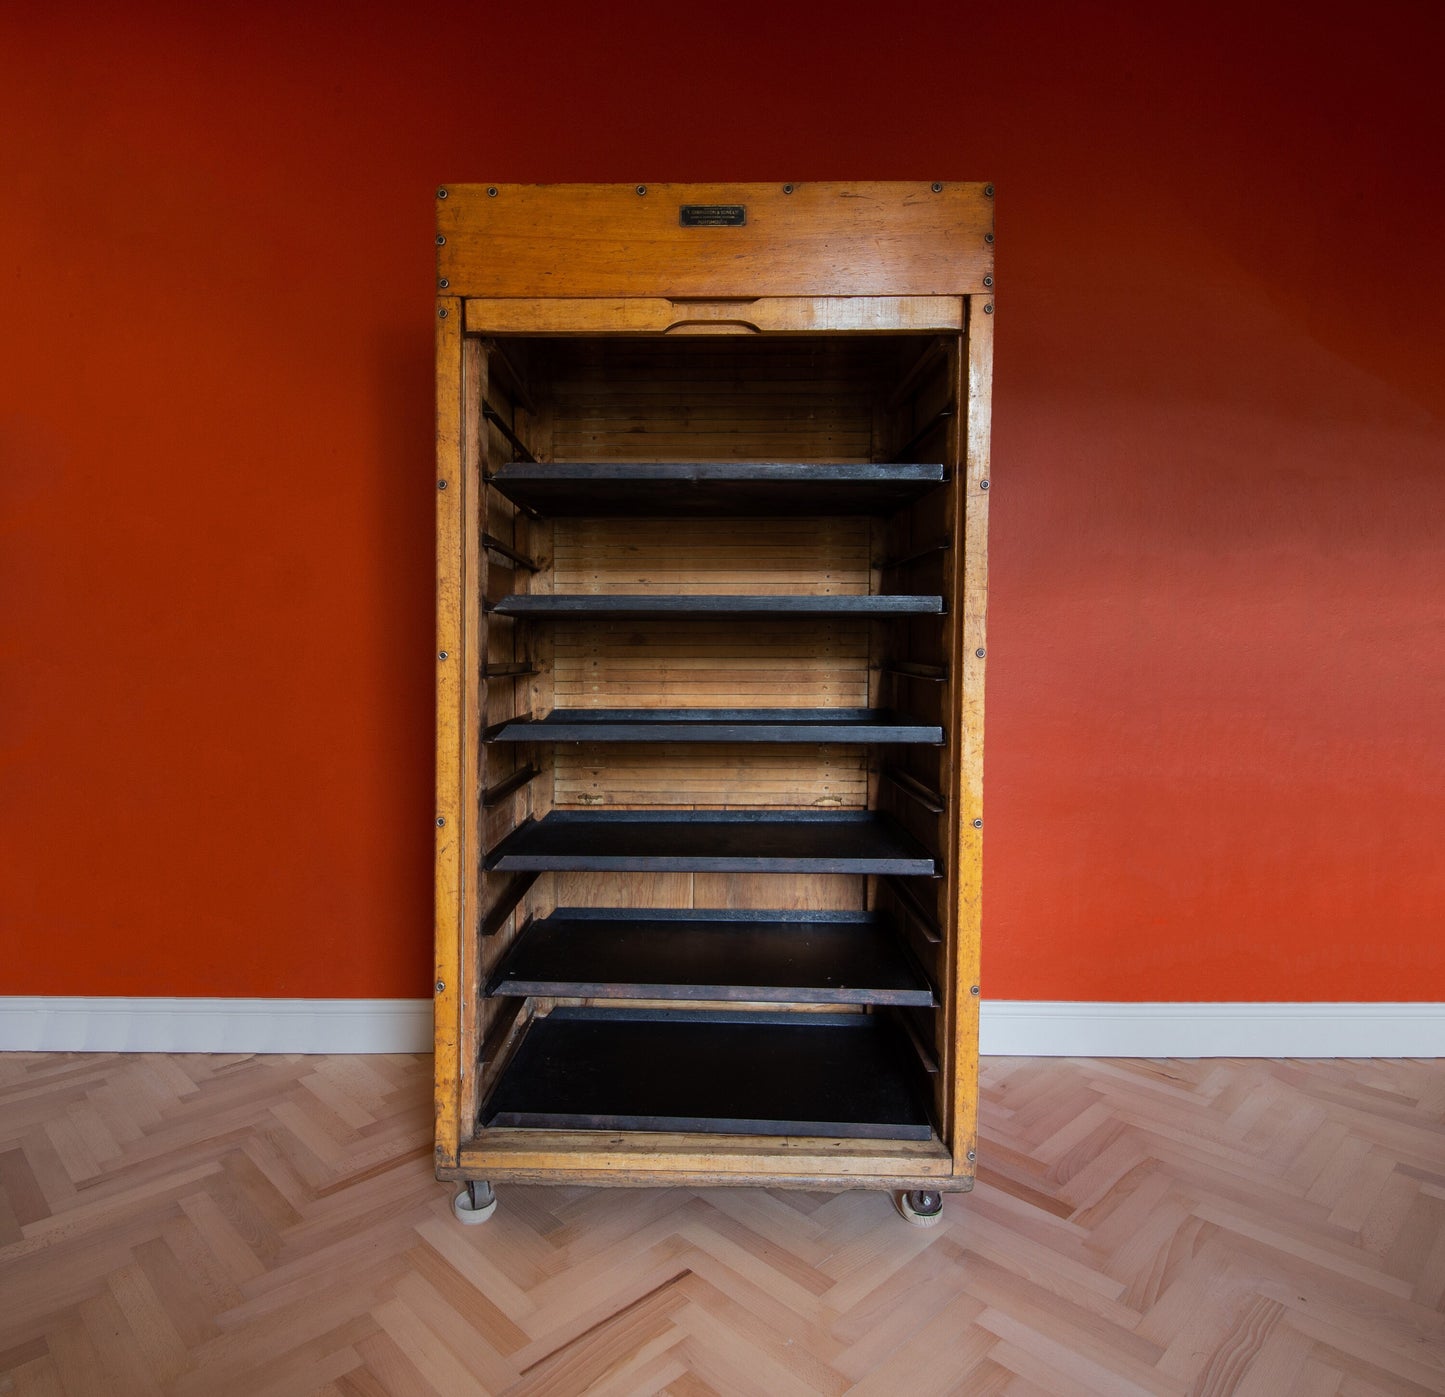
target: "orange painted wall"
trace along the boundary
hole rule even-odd
[[[441,180],[992,178],[999,188],[998,344],[987,802],[986,993],[1003,998],[1445,1000],[1445,397],[1440,6],[1384,0],[1368,9],[1263,5],[713,5],[22,5],[8,9],[0,58],[0,581],[3,742],[0,993],[412,996],[428,992],[431,822],[431,192]]]

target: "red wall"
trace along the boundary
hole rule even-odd
[[[689,7],[672,5],[62,5],[8,11],[0,64],[0,396],[4,948],[0,993],[416,996],[430,982],[432,190],[442,180],[988,178],[998,184],[999,278],[987,783],[986,992],[1000,998],[1445,1000],[1444,310],[1440,6],[1384,0],[1362,11],[1277,5],[778,5]]]

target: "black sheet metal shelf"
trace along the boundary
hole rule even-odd
[[[528,925],[511,948],[488,986],[488,995],[747,1001],[780,1003],[934,1005],[933,991],[884,918],[871,912],[698,910],[569,908]]]
[[[619,743],[670,742],[699,743],[803,743],[942,744],[943,728],[892,711],[851,708],[809,709],[557,709],[541,718],[520,718],[501,724],[487,735],[492,742],[586,742]]]
[[[717,595],[528,593],[504,596],[489,608],[492,614],[526,619],[666,619],[691,617],[766,617],[837,616],[882,617],[915,614],[942,614],[943,598],[937,595],[761,595],[757,594]]]
[[[946,473],[942,464],[789,462],[607,462],[571,463],[520,461],[501,465],[489,479],[512,502],[550,516],[668,516],[825,515],[874,514],[892,511],[945,481]]]
[[[863,811],[554,811],[519,826],[484,858],[487,871],[591,871],[837,873],[936,876],[936,858],[887,815]]]
[[[884,1014],[805,1014],[611,1009],[562,1007],[532,1022],[479,1114],[482,1126],[564,1129],[687,1131],[917,1140],[932,1139],[922,1071],[905,1033]]]

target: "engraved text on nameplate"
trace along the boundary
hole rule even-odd
[[[681,205],[680,210],[680,225],[686,227],[717,226],[742,226],[746,224],[746,205]]]

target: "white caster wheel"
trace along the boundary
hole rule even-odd
[[[904,1220],[912,1225],[920,1227],[934,1227],[942,1221],[943,1196],[940,1192],[928,1190],[898,1193],[894,1197],[895,1207]]]
[[[452,1205],[455,1217],[465,1225],[479,1225],[491,1219],[497,1208],[497,1199],[491,1185],[485,1181],[468,1181],[467,1185],[455,1195]]]

